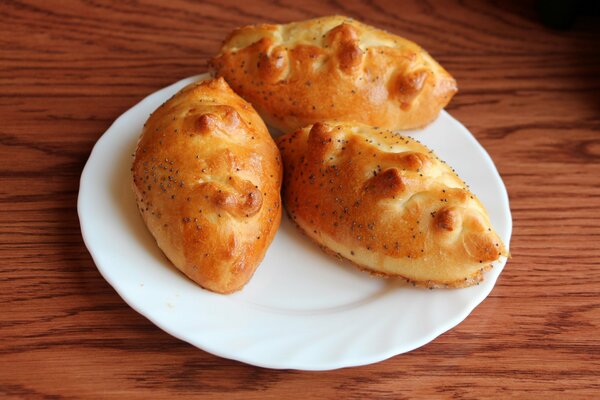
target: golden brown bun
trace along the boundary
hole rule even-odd
[[[210,62],[218,75],[224,77],[235,91],[251,103],[269,124],[286,133],[323,120],[355,121],[392,129],[409,129],[423,127],[432,121],[457,91],[455,80],[427,53],[413,42],[342,16],[332,16],[282,25],[261,24],[236,29],[226,40],[219,55]]]
[[[388,131],[359,124],[318,123],[278,139],[284,166],[283,201],[290,216],[308,236],[331,252],[349,260],[362,268],[380,275],[399,276],[428,287],[442,286],[455,287],[469,286],[479,281],[491,262],[507,254],[501,240],[491,227],[489,218],[483,206],[451,168],[435,156],[432,151],[414,140]]]
[[[175,266],[204,288],[221,293],[233,292],[243,287],[251,277],[263,257],[276,232],[281,219],[280,192],[282,170],[279,152],[261,119],[251,106],[232,91],[222,78],[193,84],[186,87],[156,110],[147,121],[136,151],[132,170],[135,193],[140,211],[146,224],[162,250]]]

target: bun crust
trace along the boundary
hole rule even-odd
[[[431,122],[457,91],[455,80],[422,48],[408,40],[342,16],[332,16],[282,25],[261,24],[235,29],[225,41],[220,54],[210,62],[218,76],[224,77],[236,92],[252,103],[267,122],[286,133],[323,120],[355,121],[392,129],[410,129],[422,127]]]
[[[178,269],[204,288],[221,293],[233,292],[243,287],[251,277],[263,257],[276,232],[281,219],[280,192],[282,169],[279,152],[260,117],[249,104],[234,93],[223,79],[191,84],[183,89],[155,111],[146,123],[136,151],[132,169],[134,189],[141,214],[148,228],[165,254]]]
[[[358,124],[338,123],[318,123],[279,138],[278,143],[284,163],[283,201],[290,216],[305,234],[330,252],[349,260],[361,268],[378,275],[403,277],[415,283],[429,287],[465,287],[479,282],[490,263],[507,254],[504,245],[491,227],[488,215],[480,201],[470,191],[454,171],[427,148],[414,140],[395,133]]]

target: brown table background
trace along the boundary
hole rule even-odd
[[[600,390],[600,40],[598,18],[581,18],[573,31],[559,32],[543,28],[537,21],[532,2],[426,1],[389,2],[295,1],[150,1],[45,1],[19,0],[0,3],[0,394],[18,398],[151,397],[210,395],[240,397],[400,398],[427,395],[462,398],[498,397],[509,393],[523,397],[598,397]],[[447,109],[470,129],[492,156],[509,190],[514,221],[511,249],[513,256],[488,299],[459,326],[420,349],[374,365],[326,372],[278,371],[258,368],[212,356],[164,333],[126,305],[100,276],[81,239],[76,209],[79,176],[93,145],[115,118],[150,93],[180,79],[204,71],[209,57],[216,53],[224,36],[236,26],[264,21],[282,22],[336,13],[349,15],[419,42],[458,79],[460,91]]]

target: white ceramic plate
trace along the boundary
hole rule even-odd
[[[324,253],[306,238],[284,217],[275,239],[254,276],[243,290],[232,295],[218,295],[202,289],[176,270],[162,254],[139,215],[130,185],[130,168],[135,147],[143,125],[150,113],[185,85],[208,75],[201,75],[180,81],[149,96],[117,119],[96,144],[82,173],[78,202],[78,210],[83,238],[101,274],[130,306],[168,333],[210,353],[262,367],[310,370],[325,370],[373,363],[420,347],[461,322],[491,291],[505,263],[499,261],[479,286],[463,289],[419,289],[391,280],[374,278]],[[443,159],[453,166],[487,207],[494,227],[508,246],[512,223],[506,189],[491,159],[466,128],[444,111],[437,120],[422,131],[406,132],[434,150]]]

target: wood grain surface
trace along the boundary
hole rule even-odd
[[[447,398],[598,398],[600,394],[600,21],[595,17],[582,17],[571,31],[554,31],[540,26],[531,1],[489,2],[471,1],[252,1],[83,1],[3,0],[0,9],[0,398],[152,398],[208,396],[214,398],[354,398],[395,399],[428,396]],[[470,129],[492,156],[508,188],[514,220],[512,257],[489,298],[459,326],[418,350],[369,366],[323,372],[279,371],[258,368],[213,356],[169,336],[127,306],[100,275],[82,241],[75,207],[80,174],[93,145],[112,121],[146,95],[184,77],[205,71],[207,59],[217,51],[223,37],[236,26],[264,21],[282,22],[335,13],[346,14],[419,42],[455,76],[461,90],[447,109]]]

